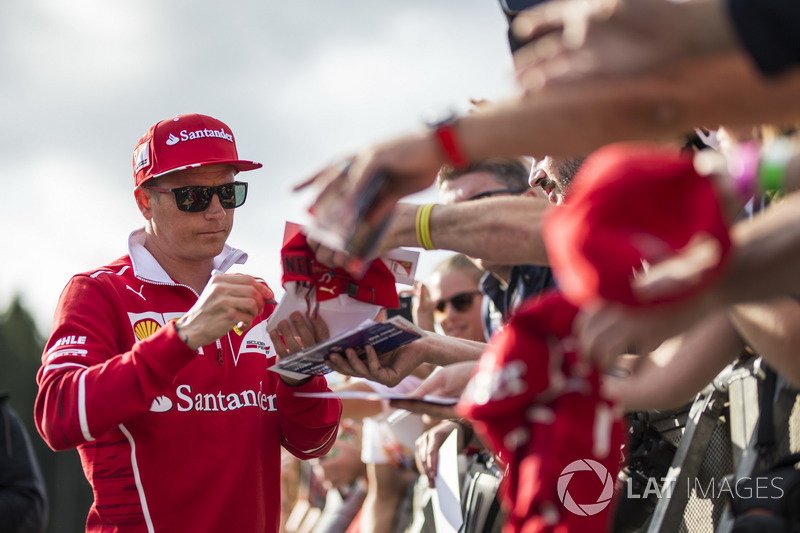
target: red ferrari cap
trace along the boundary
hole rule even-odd
[[[704,234],[719,241],[721,251],[719,263],[696,285],[663,301],[681,299],[705,286],[719,273],[730,248],[729,225],[711,180],[695,171],[692,158],[674,150],[642,143],[619,143],[599,149],[586,160],[574,179],[567,203],[549,211],[544,223],[543,234],[551,265],[560,288],[572,304],[583,305],[595,299],[605,299],[631,305],[644,305],[634,296],[631,286],[632,277],[647,264],[654,264],[672,255],[687,245],[695,234]]]
[[[230,164],[239,171],[253,170],[262,167],[260,163],[239,159],[234,137],[229,127],[221,121],[209,116],[198,114],[185,114],[158,122],[139,140],[133,154],[133,167],[135,186],[139,186],[149,180],[174,171],[214,164]]]

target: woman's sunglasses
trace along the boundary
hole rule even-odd
[[[464,292],[458,293],[449,298],[437,301],[434,308],[437,313],[444,313],[448,303],[450,303],[457,312],[463,313],[469,311],[473,304],[473,300],[475,296],[482,294],[478,289],[474,291]]]
[[[247,182],[232,182],[216,186],[189,186],[173,188],[164,188],[144,185],[144,187],[157,192],[172,192],[175,197],[177,207],[180,211],[189,212],[201,212],[207,210],[215,193],[217,195],[223,208],[228,209],[237,208],[244,204],[247,194]]]

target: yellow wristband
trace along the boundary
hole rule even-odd
[[[427,250],[432,250],[434,247],[431,240],[430,229],[430,218],[432,210],[435,204],[427,204],[419,206],[416,214],[415,225],[416,235],[418,244],[423,248]]]

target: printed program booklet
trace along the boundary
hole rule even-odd
[[[333,371],[325,364],[330,353],[339,353],[344,354],[345,349],[353,348],[359,356],[365,356],[365,345],[372,345],[379,355],[403,346],[422,337],[426,333],[411,322],[400,316],[395,316],[383,322],[376,322],[372,320],[366,320],[356,328],[345,331],[323,342],[282,359],[268,369],[295,379],[302,379],[310,375],[323,375]]]

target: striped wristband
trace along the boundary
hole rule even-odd
[[[434,247],[431,240],[430,229],[430,218],[432,210],[435,204],[425,204],[419,206],[416,214],[415,225],[416,235],[418,244],[423,248],[427,250],[432,250]]]

